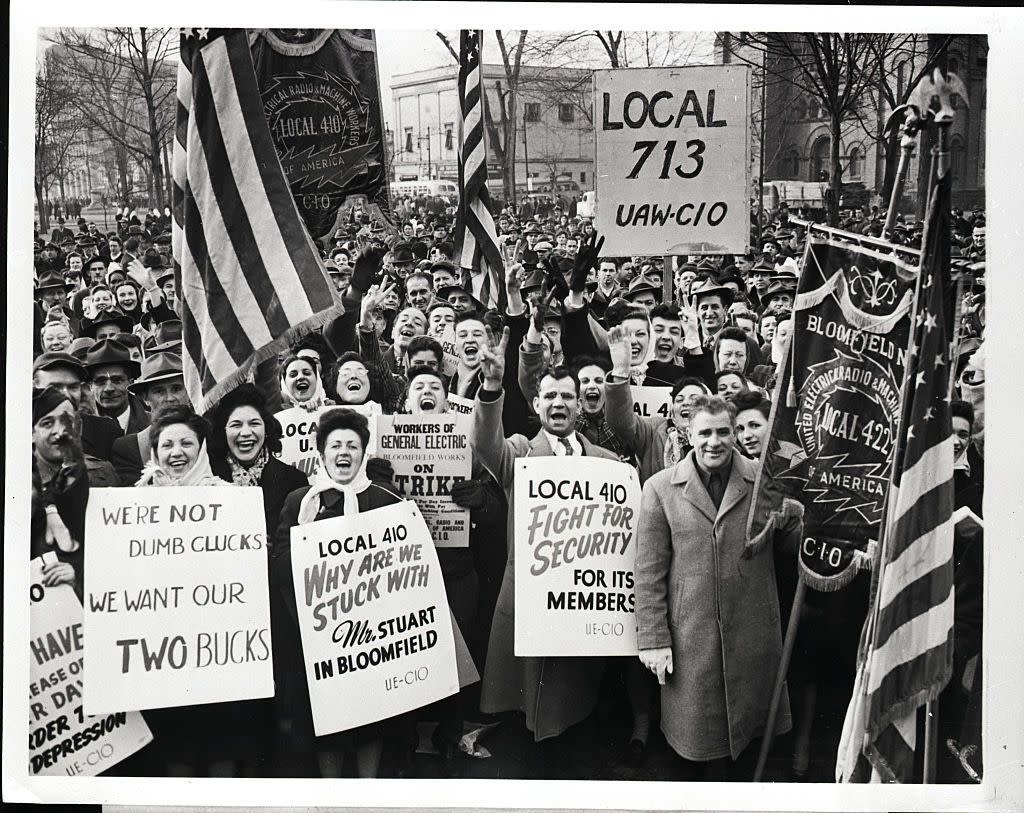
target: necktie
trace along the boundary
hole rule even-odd
[[[574,454],[572,446],[567,438],[558,438],[559,442],[564,448],[564,456],[571,456]]]
[[[710,496],[716,508],[720,507],[724,493],[724,491],[721,474],[717,472],[710,473],[708,488]]]

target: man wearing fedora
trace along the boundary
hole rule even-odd
[[[127,347],[113,339],[106,339],[91,346],[85,355],[85,364],[91,383],[97,414],[111,418],[118,424],[121,434],[131,434],[149,425],[150,418],[143,402],[129,391],[129,385],[139,374],[139,363],[133,360]]]
[[[659,295],[661,291],[661,286],[656,284],[653,280],[644,275],[638,275],[629,285],[623,296],[632,305],[642,307],[649,312],[657,305]]]
[[[80,335],[92,338],[98,342],[113,338],[120,333],[130,333],[134,326],[134,321],[116,307],[102,310],[92,319],[84,319],[81,326]]]
[[[131,386],[132,392],[144,400],[150,411],[150,416],[155,415],[162,409],[172,405],[189,406],[189,400],[183,377],[181,356],[170,352],[158,352],[147,357],[142,364],[140,375]],[[134,486],[140,477],[143,468],[150,455],[149,424],[138,431],[119,438],[113,444],[112,461],[122,486]]]
[[[50,314],[56,310],[62,317],[74,335],[78,335],[81,328],[81,320],[68,305],[68,295],[73,288],[73,284],[66,282],[63,276],[55,271],[46,271],[41,275],[35,288],[35,298],[37,302],[34,314],[34,318],[36,353],[42,349],[39,343],[40,330]]]
[[[733,289],[720,285],[709,278],[690,290],[695,314],[699,327],[703,351],[708,353],[714,346],[718,335],[725,326],[726,320],[726,312],[733,299]]]

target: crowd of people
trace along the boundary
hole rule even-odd
[[[340,776],[349,757],[358,776],[408,776],[419,718],[439,722],[433,738],[447,776],[461,774],[463,721],[498,718],[528,729],[537,759],[522,776],[545,777],[571,733],[593,723],[595,704],[614,673],[614,698],[632,721],[622,760],[640,764],[658,728],[678,758],[682,778],[748,780],[764,729],[797,571],[801,508],[789,505],[771,546],[751,556],[743,539],[755,473],[767,445],[772,394],[790,333],[807,226],[778,211],[750,254],[662,258],[604,256],[592,222],[553,205],[543,214],[502,209],[495,217],[505,263],[503,309],[487,308],[485,274],[455,266],[453,208],[410,198],[397,204],[397,234],[359,210],[320,246],[326,269],[346,309],[343,314],[298,340],[276,360],[276,369],[234,389],[206,416],[192,409],[182,374],[182,332],[167,213],[120,213],[108,234],[80,217],[74,231],[59,221],[49,240],[36,234],[32,424],[32,557],[54,550],[57,562],[44,567],[45,582],[82,588],[86,508],[90,487],[258,486],[264,491],[276,694],[273,699],[144,712],[155,742],[113,770],[125,774],[240,776]],[[449,603],[482,677],[480,686],[424,709],[323,738],[314,735],[291,578],[291,527],[348,513],[354,498],[363,512],[404,499],[387,461],[366,455],[371,433],[360,405],[383,413],[440,414],[453,394],[472,403],[473,476],[452,489],[452,500],[471,513],[470,547],[437,550]],[[514,591],[512,470],[517,457],[585,454],[635,465],[644,490],[635,575],[640,658],[516,657],[513,648]],[[866,591],[857,588],[811,596],[789,677],[789,693],[774,734],[792,729],[792,777],[806,775],[812,726],[822,724],[814,693],[822,680],[852,680],[857,637],[867,608]],[[972,280],[963,302],[954,417],[957,501],[982,516],[984,399],[984,222],[982,213],[954,214],[956,266]],[[943,717],[954,763],[979,736],[980,539],[957,539],[957,658]],[[315,438],[321,466],[312,478],[279,459],[282,430],[275,413],[290,406],[320,414]],[[634,409],[632,385],[666,387],[672,400],[667,416],[642,417]],[[868,236],[881,235],[878,212],[844,213],[844,224]],[[906,222],[896,229],[900,243],[919,246],[922,223]],[[458,362],[445,370],[446,346]]]

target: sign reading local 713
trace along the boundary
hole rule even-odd
[[[744,253],[749,243],[750,136],[749,67],[732,65],[707,67],[618,69],[595,71],[596,175],[596,230],[605,237],[604,253],[648,256],[697,253]]]

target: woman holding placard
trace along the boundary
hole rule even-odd
[[[378,775],[386,737],[406,736],[400,717],[321,737],[315,736],[298,626],[298,616],[292,578],[291,531],[293,527],[329,518],[352,516],[400,502],[401,496],[367,479],[365,468],[370,433],[367,418],[346,407],[326,411],[318,421],[316,440],[322,463],[312,485],[299,488],[289,494],[285,501],[272,553],[271,571],[272,613],[276,615],[275,628],[287,629],[287,633],[273,637],[277,710],[280,735],[287,741],[281,744],[295,755],[315,754],[321,776],[327,778],[340,777],[344,753],[355,749],[359,777],[374,777]]]
[[[259,701],[240,701],[150,710],[143,713],[154,734],[156,749],[155,757],[163,762],[164,771],[171,776],[202,776],[225,777],[255,775],[259,752],[252,749],[259,741]],[[207,442],[210,432],[208,422],[187,406],[173,405],[158,411],[150,426],[151,457],[136,486],[228,486],[228,482],[213,473],[207,451]]]

